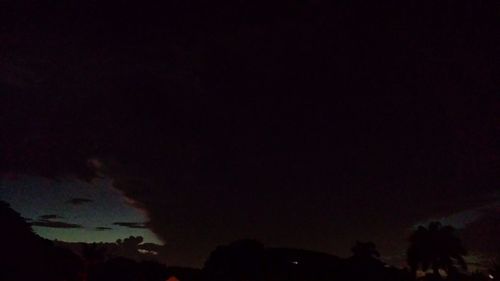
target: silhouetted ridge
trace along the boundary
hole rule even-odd
[[[3,244],[0,253],[0,280],[14,281],[37,280],[49,281],[80,280],[83,273],[83,265],[81,260],[77,255],[70,251],[59,247],[54,246],[53,242],[42,238],[34,234],[29,224],[25,222],[19,214],[10,208],[7,203],[0,201],[0,225],[4,226],[0,234]]]

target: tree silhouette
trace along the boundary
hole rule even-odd
[[[3,242],[0,254],[0,279],[2,280],[10,278],[20,278],[21,274],[23,274],[23,267],[25,267],[32,261],[24,258],[25,253],[38,247],[39,247],[39,242],[36,236],[33,232],[29,224],[25,222],[21,216],[9,206],[6,202],[0,201],[0,223],[5,226],[8,226],[8,231],[6,228],[0,232],[0,237]]]
[[[410,238],[410,246],[407,252],[407,261],[414,275],[419,268],[425,271],[431,268],[436,278],[439,277],[439,269],[449,272],[457,264],[466,271],[467,267],[463,257],[467,253],[460,239],[456,234],[454,228],[450,226],[443,226],[438,222],[430,222],[428,227],[420,226],[413,233]]]
[[[101,247],[96,243],[86,243],[82,245],[82,255],[88,265],[97,264],[95,263],[103,262],[106,257],[106,249],[105,247]]]
[[[372,259],[379,258],[380,254],[377,250],[375,244],[372,242],[362,242],[356,241],[356,243],[351,249],[352,252],[354,257],[356,257],[366,259]]]
[[[37,236],[32,230],[30,225],[15,211],[5,202],[0,201],[0,225],[7,226],[6,229],[0,232],[0,237],[3,242],[0,252],[0,280],[51,280],[55,281],[62,280],[79,280],[83,269],[79,257],[71,251],[57,247],[50,241]]]
[[[214,251],[211,254],[207,260],[204,267],[204,272],[210,280],[231,280],[235,281],[240,280],[252,281],[261,279],[263,273],[264,255],[264,246],[259,242],[252,240],[240,240],[230,244],[227,246],[220,246]]]
[[[355,245],[351,249],[353,256],[347,259],[346,262],[348,273],[346,277],[348,281],[363,280],[394,280],[394,276],[388,271],[383,262],[379,260],[380,254],[376,249],[376,245],[372,242],[361,242],[357,241]]]

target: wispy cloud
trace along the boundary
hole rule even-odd
[[[61,216],[56,214],[48,214],[46,215],[42,215],[38,217],[40,221],[41,220],[51,220],[57,219],[61,219],[65,218]]]
[[[37,220],[32,220],[28,222],[33,226],[45,227],[54,228],[82,228],[83,226],[79,224],[70,223],[61,221],[57,221],[64,218],[63,217],[59,215],[55,214],[48,214],[44,215],[40,215]]]
[[[105,227],[99,226],[101,227],[95,227],[94,230],[99,231],[104,231],[111,230],[113,229],[109,227]]]
[[[146,228],[148,227],[144,224],[146,223],[134,222],[116,222],[112,224],[115,225],[124,227],[133,228]]]
[[[64,222],[57,221],[43,220],[37,220],[39,221],[32,222],[31,225],[34,226],[44,227],[55,228],[68,228],[66,229],[75,228],[80,228],[84,227],[82,225]]]

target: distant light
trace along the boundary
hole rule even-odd
[[[487,276],[491,279],[494,279],[494,276],[491,274],[490,274]]]
[[[296,265],[300,262],[297,261],[293,261],[291,262]]]
[[[137,251],[142,254],[158,255],[158,252],[151,250],[142,249],[138,249]]]

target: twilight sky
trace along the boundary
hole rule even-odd
[[[35,232],[45,238],[73,242],[111,242],[131,236],[144,236],[144,242],[161,243],[155,235],[148,229],[141,226],[148,220],[144,213],[130,206],[121,193],[113,188],[109,180],[97,180],[91,183],[74,180],[62,180],[56,181],[44,178],[34,177],[21,177],[16,179],[2,180],[0,187],[0,199],[7,202],[25,218],[29,218],[33,224],[33,228]],[[128,227],[126,223],[135,223]],[[63,224],[53,222],[63,222]]]
[[[498,234],[499,101],[498,23],[496,10],[482,3],[454,3],[453,8],[435,1],[385,4],[329,3],[332,1],[219,1],[171,1],[152,7],[117,2],[4,1],[0,18],[0,126],[2,197],[24,216],[37,220],[36,231],[49,237],[88,241],[103,240],[140,233],[149,241],[163,240],[167,248],[169,264],[200,265],[215,246],[242,238],[255,238],[270,246],[300,247],[346,256],[355,240],[373,240],[384,256],[404,254],[408,232],[415,224],[440,217],[466,229],[468,241],[487,241],[491,244],[472,243],[477,250],[490,250]],[[65,230],[45,227],[67,223],[84,226]],[[90,230],[107,226],[113,230]],[[135,227],[147,222],[147,229]],[[31,193],[35,200],[25,199]]]

